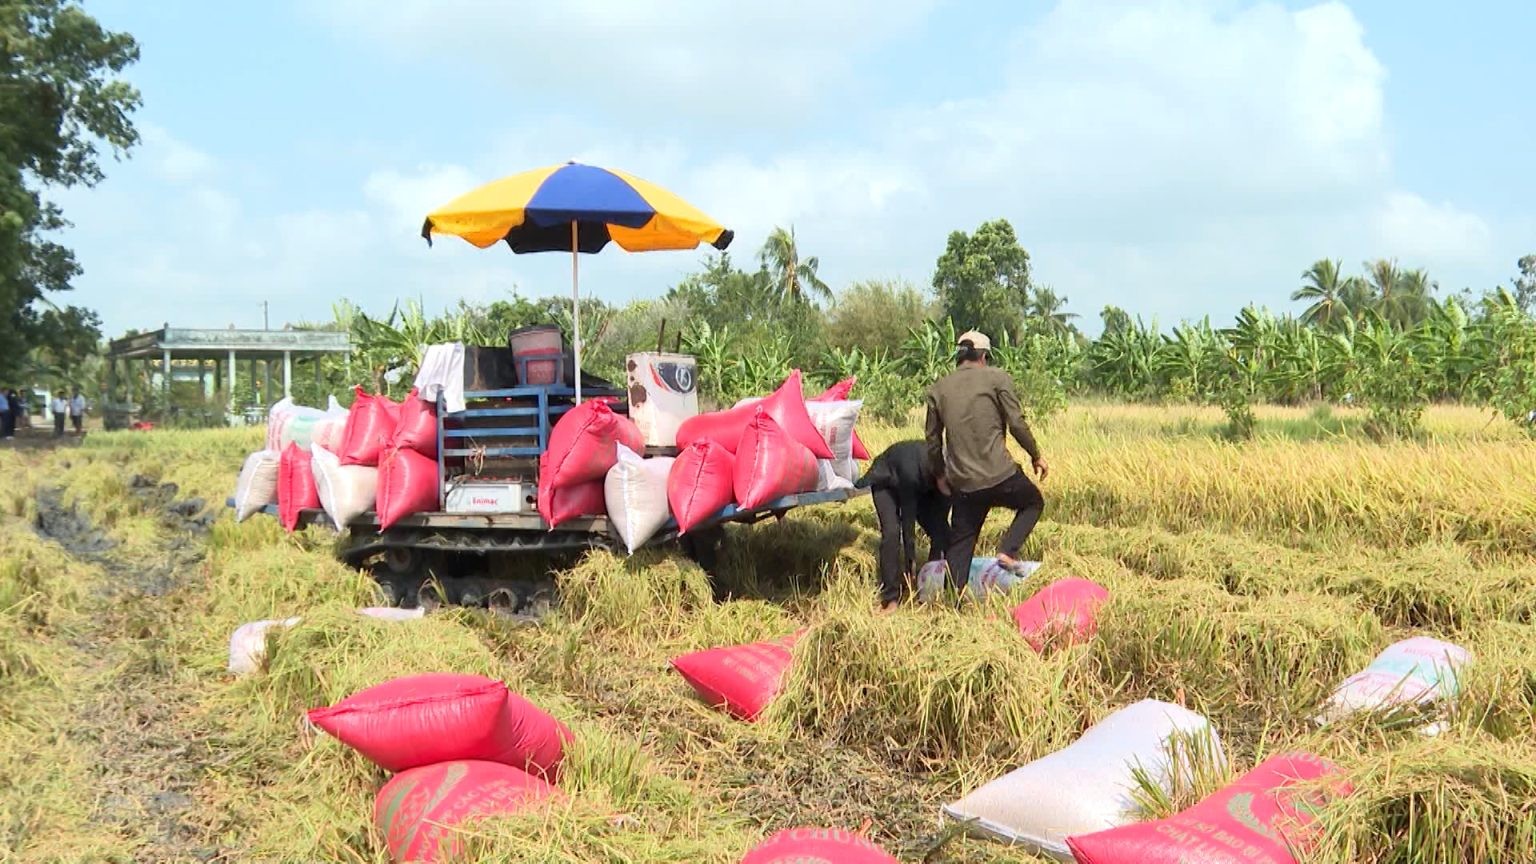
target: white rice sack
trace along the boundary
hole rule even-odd
[[[243,521],[267,506],[277,503],[277,493],[280,455],[277,451],[263,450],[248,455],[238,478],[234,497],[237,521]]]
[[[1143,700],[1113,713],[1089,729],[1075,743],[993,780],[943,808],[945,815],[960,821],[974,820],[973,832],[1019,845],[1068,861],[1073,860],[1065,841],[1068,836],[1090,833],[1137,822],[1143,818],[1133,797],[1138,767],[1152,783],[1171,793],[1175,777],[1193,775],[1192,750],[1223,766],[1226,760],[1218,735],[1205,717],[1179,706],[1154,700]],[[1170,739],[1177,735],[1202,745],[1170,748]]]
[[[852,440],[855,426],[863,403],[859,400],[822,401],[804,403],[812,423],[826,442],[833,455],[831,462],[836,474],[851,483],[858,479],[859,465],[852,455]],[[749,397],[736,402],[737,407],[762,401],[762,397]]]
[[[312,445],[312,468],[321,505],[337,528],[341,529],[363,514],[373,509],[375,503],[378,478],[378,467],[351,465],[342,466],[335,454],[323,447]]]
[[[1472,660],[1471,652],[1457,645],[1426,637],[1414,637],[1393,644],[1380,653],[1366,669],[1346,679],[1326,702],[1317,720],[1322,726],[1359,712],[1382,712],[1414,706],[1427,706],[1442,701],[1451,701],[1459,694],[1461,669]]]
[[[1031,576],[1041,566],[1041,562],[1020,562],[1022,573],[1015,573],[1000,566],[995,557],[974,557],[972,561],[966,585],[973,598],[980,600],[990,593],[1006,593],[1018,584]],[[918,599],[922,602],[932,602],[943,592],[947,579],[944,560],[925,563],[919,570],[916,577]]]
[[[311,442],[310,433],[314,422],[327,416],[327,411],[321,409],[296,405],[290,397],[286,397],[273,405],[268,411],[267,448],[281,452],[290,443],[297,443],[302,447],[308,447]],[[330,403],[335,404],[334,396]]]
[[[670,517],[667,489],[668,476],[675,460],[671,457],[644,458],[623,445],[617,445],[618,460],[606,475],[604,488],[609,521],[631,554],[653,537]]]
[[[842,476],[834,466],[834,460],[818,459],[817,464],[818,477],[815,491],[820,492],[849,489],[855,488],[853,482]]]
[[[425,609],[420,608],[408,609],[389,607],[366,607],[355,610],[360,615],[381,620],[398,622],[421,619],[425,614]]]
[[[295,414],[287,417],[279,432],[279,452],[286,449],[289,444],[295,444],[302,449],[308,449],[314,441],[315,428],[327,419],[325,415],[303,415]]]
[[[288,397],[284,397],[269,408],[267,414],[268,422],[265,448],[269,450],[280,450],[279,446],[282,427],[288,416],[295,406],[292,399]]]
[[[299,623],[300,617],[291,617],[286,619],[262,620],[243,624],[234,631],[229,642],[228,670],[237,675],[247,675],[261,670],[265,662],[268,631],[276,627],[290,627]]]
[[[311,438],[311,444],[320,446],[334,453],[339,451],[343,442],[345,428],[349,412],[344,409],[336,414],[329,414],[315,423]]]

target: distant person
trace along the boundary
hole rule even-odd
[[[22,428],[31,428],[30,415],[31,402],[33,395],[31,390],[23,390],[18,395],[18,401],[13,407],[13,420]]]
[[[856,485],[870,490],[881,533],[878,558],[881,608],[884,612],[894,609],[910,594],[916,569],[916,527],[920,525],[929,538],[928,561],[942,560],[949,541],[949,500],[939,490],[927,459],[925,441],[913,440],[894,444],[878,455]]]
[[[1010,374],[989,366],[990,338],[974,330],[959,337],[956,356],[957,369],[934,384],[928,392],[925,431],[928,461],[939,490],[951,498],[950,542],[945,556],[952,585],[959,591],[965,587],[979,532],[992,507],[1006,507],[1016,512],[1002,538],[996,554],[999,565],[1013,572],[1021,572],[1020,551],[1044,511],[1044,499],[1038,487],[1026,476],[1007,451],[1005,433],[1010,433],[1030,456],[1033,469],[1042,481],[1047,477],[1048,467],[1023,416]]]
[[[75,388],[69,404],[69,415],[76,435],[83,434],[83,421],[86,410],[86,400],[77,387]]]
[[[14,438],[16,426],[16,413],[18,398],[15,390],[0,390],[0,439],[8,440]]]
[[[56,392],[50,406],[52,414],[55,437],[62,437],[65,433],[65,423],[69,405],[65,391],[61,389]]]

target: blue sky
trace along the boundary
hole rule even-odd
[[[792,0],[754,5],[682,0],[571,0],[562,4],[448,0],[307,0],[216,4],[157,0],[87,0],[87,10],[140,39],[144,59],[129,74],[143,92],[142,144],[97,187],[58,195],[75,226],[66,237],[87,269],[70,301],[100,309],[109,334],[161,324],[259,326],[264,300],[274,321],[329,318],[331,302],[344,297],[383,313],[398,299],[422,297],[429,306],[569,291],[569,260],[441,241],[429,250],[416,234],[424,213],[483,180],[571,158],[623,168],[674,189],[738,232],[734,254],[750,259],[771,226],[791,224],[834,288],[862,278],[903,278],[925,286],[949,231],[1009,217],[1033,257],[1037,280],[1051,284],[1091,326],[1107,302],[1168,324],[1205,314],[1225,319],[1249,299],[1283,310],[1303,268],[1320,256],[1342,258],[1350,270],[1378,255],[1425,268],[1448,290],[1507,282],[1520,255],[1536,252],[1535,115],[1524,106],[1536,72],[1527,37],[1536,27],[1536,3],[1251,3],[1222,0],[1139,2],[940,2],[936,0]],[[656,296],[696,266],[702,253],[625,254],[613,249],[582,259],[584,290],[613,301]]]

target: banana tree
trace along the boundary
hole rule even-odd
[[[1410,336],[1416,352],[1421,357],[1428,373],[1433,376],[1432,392],[1437,398],[1465,399],[1471,389],[1481,366],[1477,334],[1464,308],[1453,296],[1443,302],[1429,301],[1429,314]]]
[[[1183,322],[1174,328],[1171,335],[1162,335],[1162,343],[1155,357],[1155,371],[1171,390],[1186,398],[1201,399],[1207,392],[1210,372],[1223,347],[1221,337],[1212,329],[1208,315],[1197,324]]]
[[[1127,326],[1107,330],[1089,347],[1088,360],[1093,378],[1098,385],[1108,392],[1120,395],[1142,397],[1155,393],[1157,382],[1156,359],[1162,342],[1155,324],[1149,327],[1139,317]]]
[[[927,321],[920,327],[911,328],[903,353],[907,363],[907,371],[926,385],[944,376],[954,369],[957,341],[958,337],[952,320],[946,319],[939,321]]]

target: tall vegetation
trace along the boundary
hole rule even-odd
[[[130,116],[140,103],[138,92],[116,76],[138,59],[138,47],[130,35],[108,31],[77,5],[54,0],[10,0],[0,7],[0,117],[4,117],[0,135],[0,379],[14,381],[17,376],[78,381],[82,366],[95,352],[100,333],[96,314],[76,306],[58,307],[51,297],[69,289],[81,270],[71,250],[52,239],[69,224],[60,208],[46,197],[49,192],[68,187],[91,186],[103,179],[99,150],[103,146],[120,156],[139,141]]]
[[[592,373],[617,379],[629,352],[680,347],[698,357],[706,401],[723,404],[773,388],[790,368],[800,368],[819,385],[856,375],[868,414],[898,422],[921,403],[923,389],[952,368],[956,333],[976,327],[994,337],[994,361],[1015,376],[1026,409],[1037,419],[1048,418],[1072,396],[1220,405],[1227,413],[1232,438],[1251,435],[1255,404],[1347,403],[1366,408],[1368,431],[1379,437],[1413,436],[1424,407],[1434,401],[1483,404],[1522,424],[1536,407],[1536,255],[1522,259],[1514,283],[1477,298],[1466,294],[1441,297],[1428,273],[1386,259],[1366,262],[1353,274],[1339,260],[1321,259],[1303,271],[1291,299],[1301,306],[1294,314],[1247,304],[1226,327],[1205,318],[1164,327],[1115,306],[1104,307],[1098,337],[1087,338],[1062,294],[1032,281],[1029,255],[1006,220],[993,220],[970,233],[954,231],[936,262],[932,295],[901,281],[859,281],[834,294],[819,275],[819,257],[806,253],[793,229],[775,229],[755,257],[755,268],[744,269],[728,254],[712,255],[660,299],[614,307],[594,299],[583,300],[585,362]],[[509,329],[537,322],[558,322],[570,334],[570,300],[553,296],[460,306],[431,321],[411,303],[381,321],[341,308],[335,324],[354,333],[365,368],[386,389],[389,370],[412,364],[416,345],[452,338],[502,338]]]

